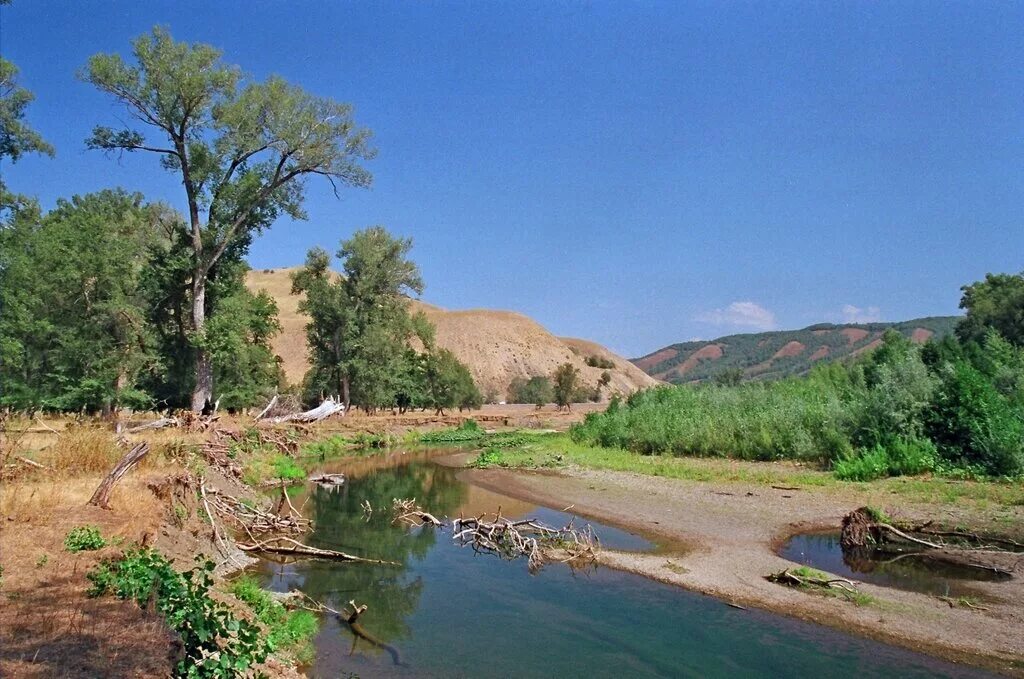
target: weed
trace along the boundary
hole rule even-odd
[[[65,549],[69,552],[75,553],[83,551],[94,551],[103,548],[108,543],[102,536],[98,527],[92,526],[82,526],[72,529],[66,536],[64,542]]]
[[[187,678],[228,677],[243,675],[255,664],[263,662],[271,649],[268,641],[263,639],[259,627],[243,619],[235,618],[227,606],[209,596],[214,565],[210,560],[201,561],[194,569],[184,572],[175,571],[167,558],[153,549],[144,548],[126,552],[120,559],[104,561],[86,575],[93,584],[88,596],[94,597],[109,593],[121,599],[132,599],[144,608],[152,600],[157,611],[180,637],[184,656],[174,669],[174,676]]]
[[[36,561],[35,567],[40,568],[44,566],[48,563],[49,558],[47,554],[42,554]]]

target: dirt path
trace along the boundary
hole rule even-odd
[[[601,560],[610,566],[714,596],[739,605],[757,607],[858,633],[879,640],[939,655],[949,660],[978,664],[1011,676],[1024,676],[1024,560],[1018,563],[1016,577],[1004,583],[978,582],[976,588],[986,599],[987,611],[953,607],[936,597],[866,584],[859,587],[878,601],[864,606],[794,590],[766,581],[764,576],[794,565],[774,552],[789,535],[810,530],[838,527],[841,517],[864,500],[855,494],[816,489],[781,490],[761,485],[699,483],[612,472],[574,469],[558,473],[514,472],[490,469],[465,471],[468,481],[512,496],[559,508],[572,504],[575,511],[594,519],[655,536],[668,548],[653,554],[604,553]],[[910,519],[926,517],[930,508],[901,505],[901,516]]]

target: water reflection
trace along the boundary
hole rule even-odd
[[[888,586],[937,596],[978,596],[977,588],[970,587],[969,581],[999,581],[1009,577],[996,572],[936,561],[921,553],[910,551],[899,553],[885,552],[869,547],[843,550],[838,532],[804,534],[793,536],[780,551],[780,555],[789,560],[842,576],[884,586]]]
[[[316,677],[548,677],[552,676],[631,677],[920,676],[981,676],[985,674],[816,626],[754,611],[737,611],[717,601],[605,568],[579,573],[555,564],[533,577],[524,564],[478,555],[452,544],[449,532],[391,525],[391,499],[415,497],[425,509],[439,516],[475,515],[502,506],[504,516],[531,514],[552,525],[563,525],[568,516],[477,489],[459,480],[459,470],[430,463],[431,452],[360,460],[326,469],[345,472],[350,480],[340,489],[309,487],[292,500],[315,520],[316,532],[307,539],[316,546],[400,562],[396,567],[308,560],[262,564],[267,585],[279,591],[298,589],[340,611],[351,599],[369,607],[358,622],[380,645],[356,639],[346,624],[328,616],[316,641],[317,659],[309,674]],[[652,547],[643,538],[597,524],[594,531],[612,548],[645,549]],[[374,509],[367,517],[362,508],[367,501]]]

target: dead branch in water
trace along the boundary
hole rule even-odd
[[[487,520],[484,515],[474,518],[460,518],[453,521],[453,540],[463,546],[471,546],[476,552],[493,554],[506,559],[513,559],[525,556],[528,560],[528,568],[532,573],[542,568],[548,557],[560,553],[568,555],[561,561],[578,563],[593,560],[600,545],[589,526],[585,532],[574,529],[572,520],[565,528],[558,529],[547,526],[533,519],[513,521],[501,516],[500,507],[493,520]]]
[[[313,547],[284,536],[275,536],[262,540],[257,540],[251,544],[238,543],[238,548],[247,552],[258,552],[329,559],[341,561],[358,562],[372,564],[400,566],[397,562],[359,557],[341,552]]]
[[[104,479],[94,493],[88,503],[109,510],[109,498],[115,484],[137,465],[149,451],[149,443],[143,442],[133,447],[119,462]]]
[[[435,527],[441,527],[443,523],[431,514],[423,510],[416,502],[415,498],[409,499],[404,499],[394,498],[392,507],[395,517],[392,522],[393,524],[401,522],[411,525],[431,525]]]
[[[1001,576],[1009,576],[1013,571],[1003,563],[1023,546],[1012,540],[997,538],[985,538],[976,534],[959,531],[928,530],[931,521],[916,526],[902,525],[897,527],[883,520],[866,507],[851,511],[842,521],[841,544],[844,551],[877,548],[885,549],[888,544],[909,545],[916,550],[913,555],[965,567],[988,571]],[[942,537],[957,538],[962,542],[948,544],[942,541]],[[964,546],[963,539],[975,542],[975,546]],[[931,539],[918,536],[923,535]]]

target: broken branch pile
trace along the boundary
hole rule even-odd
[[[786,569],[780,572],[767,576],[768,581],[795,587],[816,588],[826,590],[837,590],[849,598],[860,593],[852,581],[842,578],[829,578],[826,574],[803,568],[799,574],[792,569]]]
[[[453,540],[463,546],[471,546],[475,552],[493,554],[506,559],[513,559],[524,556],[528,558],[528,567],[531,573],[542,568],[547,557],[560,553],[569,555],[561,561],[577,563],[594,560],[600,544],[589,527],[584,531],[577,531],[571,522],[562,529],[551,528],[532,519],[513,521],[501,516],[500,507],[493,520],[486,520],[484,515],[474,518],[460,518],[453,521]]]
[[[404,499],[394,498],[392,507],[395,517],[392,523],[405,523],[412,526],[423,525],[431,525],[437,527],[442,526],[442,522],[431,514],[423,510],[416,502],[415,498],[409,499]]]
[[[271,421],[275,423],[294,422],[301,422],[308,423],[321,421],[337,413],[344,413],[344,404],[338,402],[331,398],[328,398],[317,407],[303,412],[282,416],[272,418]]]
[[[263,509],[215,488],[207,488],[210,507],[219,515],[233,521],[243,528],[252,537],[258,534],[270,532],[300,534],[312,529],[312,522],[304,517],[289,503],[290,512],[288,516]]]
[[[371,564],[401,566],[398,562],[365,558],[338,551],[313,547],[284,536],[274,536],[263,540],[256,540],[252,543],[246,544],[239,543],[238,548],[246,552],[257,552],[290,556],[302,556],[352,562],[358,562]]]

